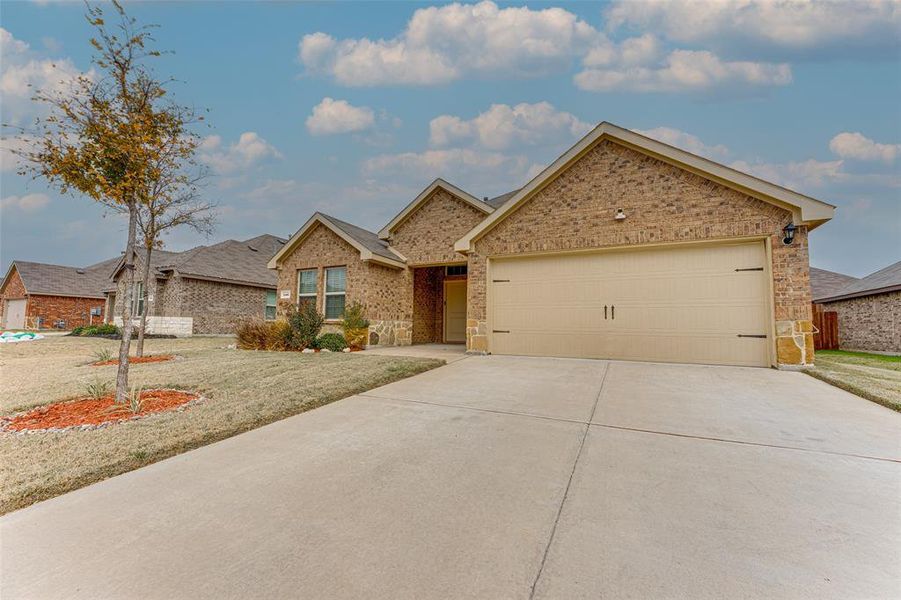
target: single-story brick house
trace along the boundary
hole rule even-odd
[[[837,312],[839,348],[847,350],[858,350],[901,354],[901,260],[887,267],[860,279],[826,271],[811,269],[811,278],[814,302],[825,311]]]
[[[278,274],[279,299],[294,302],[311,301],[335,324],[347,302],[364,302],[371,322],[370,343],[400,345],[424,342],[465,342],[470,352],[764,366],[795,366],[813,362],[813,351],[807,232],[832,218],[833,206],[604,122],[523,187],[493,199],[478,198],[438,178],[376,234],[320,213],[314,214],[268,263]]]
[[[6,329],[44,329],[55,328],[69,330],[75,327],[103,322],[105,301],[104,290],[118,259],[112,259],[85,267],[75,267],[25,261],[13,261],[0,287],[0,326]]]
[[[235,323],[245,318],[274,319],[276,314],[276,276],[267,266],[268,261],[285,243],[284,239],[266,234],[243,241],[229,240],[208,246],[201,246],[183,252],[155,251],[151,254],[152,282],[145,291],[139,282],[132,308],[134,314],[141,314],[145,300],[148,304],[148,333],[184,335],[201,334],[222,334],[234,332]],[[110,320],[121,326],[122,303],[125,296],[125,277],[120,258],[106,289]],[[143,270],[143,250],[137,250],[136,273],[139,280]]]

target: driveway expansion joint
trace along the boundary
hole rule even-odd
[[[568,497],[574,475],[583,451],[586,439],[599,402],[601,397],[610,367],[610,363],[606,363],[598,392],[593,405],[591,414],[583,432],[572,468],[559,506],[556,514],[549,538],[545,547],[540,565],[532,584],[529,596],[530,600],[534,598],[538,583],[540,579],[547,560],[550,548],[553,542],[564,506]]]

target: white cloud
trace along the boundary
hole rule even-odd
[[[821,161],[810,159],[805,161],[782,163],[776,163],[737,161],[728,166],[737,170],[754,175],[760,178],[791,189],[801,190],[811,187],[821,187],[827,184],[848,180],[848,174],[843,171],[843,160],[829,161]]]
[[[435,146],[448,146],[458,142],[475,141],[482,147],[494,150],[502,150],[517,145],[550,145],[562,142],[571,142],[585,134],[592,128],[592,124],[582,121],[570,113],[556,110],[548,101],[533,104],[523,103],[512,106],[504,104],[495,104],[471,120],[466,120],[450,115],[442,115],[430,121],[430,145]]]
[[[618,63],[605,68],[592,67],[588,64],[586,69],[575,75],[574,80],[578,87],[587,91],[607,92],[612,91],[652,92],[690,92],[707,91],[718,87],[738,91],[747,87],[786,85],[793,80],[790,65],[744,61],[725,61],[708,51],[674,50],[661,63],[646,66]],[[587,58],[593,64],[597,64],[599,57],[591,53]]]
[[[897,156],[901,155],[901,144],[885,144],[876,142],[859,133],[842,132],[831,139],[829,146],[832,152],[843,158],[870,161],[881,161],[887,163],[893,162]]]
[[[22,196],[13,195],[3,198],[0,204],[4,210],[12,210],[16,209],[25,212],[34,212],[40,210],[49,203],[50,199],[46,194],[40,193],[35,193]]]
[[[640,134],[698,155],[717,160],[721,159],[729,155],[729,149],[723,145],[707,145],[698,137],[692,134],[676,129],[668,127],[657,127],[657,128],[646,130],[634,130]]]
[[[16,125],[24,122],[43,112],[44,108],[31,99],[37,91],[51,92],[68,89],[73,79],[81,73],[68,58],[54,60],[41,58],[31,50],[27,43],[17,39],[7,30],[0,27],[0,54],[3,58],[0,62],[0,95],[3,99],[4,122]],[[93,78],[93,70],[85,74]]]
[[[365,107],[356,107],[343,100],[335,100],[326,96],[319,104],[314,107],[312,113],[306,120],[306,126],[311,135],[327,135],[362,131],[372,127],[375,122],[375,115],[372,109]]]
[[[255,132],[246,132],[241,134],[238,141],[224,148],[221,136],[213,135],[204,138],[198,150],[198,156],[200,161],[208,165],[216,172],[223,175],[235,174],[240,171],[248,169],[268,159],[282,158],[278,150]]]
[[[558,8],[532,10],[526,7],[499,8],[495,3],[487,0],[476,4],[455,4],[417,9],[403,31],[396,38],[372,40],[366,38],[338,40],[322,32],[307,35],[299,42],[299,59],[309,71],[329,74],[341,84],[351,86],[368,86],[392,84],[413,85],[435,85],[457,80],[465,75],[515,77],[546,75],[568,67],[573,58],[581,56],[592,46],[600,43],[605,36],[571,12]]]
[[[824,56],[828,54],[841,55],[857,50],[875,50],[891,55],[897,52],[899,45],[898,31],[901,26],[901,11],[898,0],[839,0],[823,1],[801,0],[694,0],[690,2],[674,2],[667,0],[615,0],[606,12],[608,28],[615,29],[623,26],[656,32],[675,42],[698,44],[719,49],[752,51],[758,55],[774,56],[781,54]]]

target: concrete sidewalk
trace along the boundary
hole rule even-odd
[[[889,598],[901,596],[901,416],[799,373],[752,369],[490,356],[474,357],[279,422],[21,510],[0,518],[2,598],[482,598],[647,597]]]

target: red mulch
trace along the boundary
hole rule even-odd
[[[168,355],[158,355],[138,357],[129,357],[129,364],[153,363],[173,360],[176,356],[166,354]],[[99,366],[118,365],[118,359],[92,363],[91,366]]]
[[[29,430],[60,429],[84,425],[97,425],[125,420],[140,416],[171,410],[198,398],[198,394],[175,390],[146,390],[141,393],[142,405],[140,413],[132,413],[129,407],[115,404],[113,394],[100,399],[86,398],[56,403],[42,407],[17,415],[2,423],[2,430],[17,432]]]

